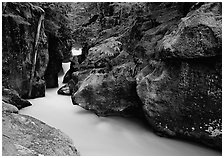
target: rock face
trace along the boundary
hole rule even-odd
[[[221,56],[222,38],[222,21],[221,4],[217,3],[210,3],[202,6],[197,10],[188,14],[185,18],[182,18],[180,23],[177,29],[170,34],[165,36],[161,41],[160,54],[161,58],[181,58],[185,59],[192,58],[203,58],[208,57]]]
[[[79,154],[73,144],[71,139],[70,139],[59,130],[49,126],[42,122],[36,119],[29,116],[18,114],[18,110],[15,106],[3,102],[2,107],[3,105],[2,122],[2,135],[3,133],[2,142],[2,155],[5,156],[75,156],[79,155]]]
[[[45,3],[41,3],[37,4],[40,5],[45,11],[45,32],[47,36],[49,47],[48,46],[49,58],[49,63],[46,70],[44,77],[46,81],[46,87],[49,88],[53,88],[58,87],[58,75],[59,73],[62,69],[62,62],[64,61],[68,61],[68,60],[71,56],[71,30],[70,26],[69,28],[69,23],[71,23],[65,10],[70,8],[62,8],[66,6],[66,3],[61,3],[47,2]]]
[[[101,116],[114,115],[135,114],[142,110],[145,118],[148,122],[158,134],[166,136],[183,138],[197,141],[220,150],[222,145],[222,102],[221,98],[222,94],[222,68],[221,53],[222,43],[222,25],[221,3],[145,3],[144,7],[137,6],[142,9],[133,8],[134,16],[131,12],[121,15],[124,19],[118,19],[120,24],[101,25],[102,29],[97,40],[89,50],[86,59],[80,64],[78,69],[70,71],[67,80],[71,79],[74,83],[76,88],[71,94],[73,103],[92,111]],[[116,13],[112,11],[103,18],[113,18]],[[121,6],[129,7],[133,4],[122,4]],[[110,6],[121,5],[115,3]]]
[[[221,3],[209,3],[202,6],[197,10],[187,15],[178,26],[177,30],[165,36],[158,44],[159,50],[159,57],[163,61],[152,63],[143,69],[138,75],[137,80],[138,84],[137,89],[138,94],[144,104],[143,109],[148,122],[153,126],[156,131],[172,136],[183,137],[201,142],[210,146],[221,149],[222,143],[222,98],[221,72],[222,67],[221,54]]]
[[[63,54],[62,51],[64,51],[60,48],[61,46],[60,41],[54,36],[49,33],[48,32],[48,37],[49,49],[48,48],[49,54],[49,63],[48,65],[44,76],[46,81],[46,87],[49,88],[53,88],[58,87],[58,74],[62,69]]]
[[[8,2],[4,7],[2,18],[2,29],[3,27],[2,34],[2,55],[3,67],[2,71],[3,79],[2,77],[3,86],[14,89],[24,98],[28,97],[29,90],[30,88],[29,84],[33,65],[34,51],[33,49],[36,36],[37,29],[38,23],[42,10],[38,7],[34,6],[29,3],[14,3]],[[30,97],[41,97],[45,95],[45,82],[43,78],[48,62],[48,50],[47,38],[45,34],[43,29],[44,25],[42,23],[40,30],[40,34],[38,44],[37,59],[36,57],[35,72],[34,79],[32,85],[32,92]]]

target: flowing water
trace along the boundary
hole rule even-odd
[[[73,141],[82,156],[95,156],[99,155],[110,156],[123,156],[121,155],[129,156],[133,155],[134,156],[140,155],[145,156],[160,155],[158,156],[169,155],[194,155],[194,156],[198,155],[202,156],[207,155],[221,155],[221,152],[216,151],[200,145],[179,140],[170,139],[157,136],[139,120],[135,119],[116,117],[99,117],[91,112],[85,110],[78,106],[72,104],[70,96],[66,96],[58,95],[57,92],[58,88],[46,89],[46,97],[28,100],[34,105],[20,110],[20,113],[32,116],[54,127],[59,129],[68,135]],[[64,62],[63,67],[65,71],[69,69],[69,64]],[[62,86],[62,76],[59,78],[60,86]]]

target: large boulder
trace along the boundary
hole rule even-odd
[[[211,57],[219,55],[221,56],[222,36],[222,16],[221,3],[208,3],[201,6],[198,10],[188,13],[186,17],[181,19],[177,29],[171,33],[167,35],[159,42],[158,46],[160,53],[160,58],[184,58],[182,59],[190,58]]]
[[[9,2],[4,5],[4,10],[2,16],[2,62],[3,60],[2,67],[2,82],[4,87],[14,89],[23,97],[28,97],[28,94],[31,88],[29,87],[33,65],[34,49],[33,50],[38,24],[38,22],[43,10],[29,3],[13,3]],[[37,55],[34,74],[35,73],[32,84],[32,88],[31,97],[43,97],[45,94],[45,82],[43,78],[48,62],[48,45],[46,36],[44,32],[44,27],[43,23],[41,24],[38,45]]]
[[[77,92],[73,93],[72,98],[73,104],[77,104],[85,109],[95,112],[98,116],[117,115],[128,116],[133,115],[137,115],[139,112],[141,104],[136,92],[136,83],[134,78],[134,74],[135,64],[131,62],[120,66],[114,67],[112,71],[108,73],[102,70],[96,70],[89,75],[85,79],[81,84]]]
[[[18,114],[18,110],[15,106],[3,102],[2,107],[3,105],[2,118],[2,155],[5,156],[75,156],[79,155],[76,148],[75,148],[71,139],[59,130],[52,127],[32,117],[24,115]]]
[[[167,35],[158,43],[159,53],[158,57],[159,61],[151,61],[137,76],[137,92],[143,104],[143,110],[148,121],[158,133],[166,135],[185,138],[203,143],[207,145],[218,149],[222,149],[222,74],[221,47],[221,23],[220,19],[221,13],[221,3],[208,3],[203,5],[197,10],[188,14],[186,18],[183,18],[176,31]]]

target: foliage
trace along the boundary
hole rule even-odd
[[[104,43],[98,46],[91,48],[91,51],[97,53],[101,54],[100,55],[104,54],[106,56],[114,56],[119,54],[120,52],[121,47],[122,43],[119,41],[116,40],[118,39],[113,37],[111,38],[110,38],[104,41]]]

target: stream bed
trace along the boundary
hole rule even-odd
[[[19,113],[28,115],[36,118],[64,132],[73,140],[74,144],[82,156],[158,156],[169,156],[173,155],[182,156],[220,156],[221,152],[193,143],[181,140],[169,139],[170,138],[160,137],[155,134],[139,120],[134,118],[110,117],[99,117],[93,113],[85,110],[77,105],[73,105],[70,96],[57,95],[58,88],[46,89],[46,96],[42,98],[30,99],[32,106],[21,109]],[[63,63],[63,68],[65,72],[69,69],[69,63]],[[63,76],[59,76],[59,85],[61,88]]]

